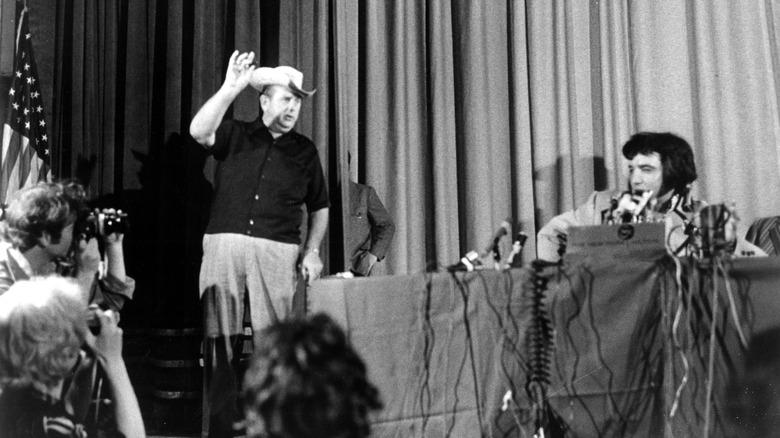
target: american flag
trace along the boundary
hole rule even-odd
[[[2,155],[0,159],[0,203],[6,203],[13,193],[24,187],[32,185],[40,181],[47,181],[51,179],[49,140],[47,134],[43,104],[27,19],[27,7],[20,14],[17,34],[13,76],[9,94],[9,106],[3,132]]]

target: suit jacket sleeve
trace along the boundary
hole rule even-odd
[[[373,187],[369,187],[368,210],[368,217],[372,231],[372,239],[370,252],[380,260],[384,259],[395,232],[395,226],[390,216]]]

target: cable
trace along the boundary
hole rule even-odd
[[[710,327],[710,337],[707,380],[705,406],[705,417],[703,438],[709,437],[710,431],[710,422],[712,406],[712,395],[714,375],[714,367],[716,335],[718,304],[717,271],[714,266],[711,266],[712,284],[712,321]]]
[[[730,304],[732,316],[734,320],[735,327],[739,336],[742,345],[744,349],[748,349],[748,344],[746,338],[742,329],[742,325],[737,314],[736,305],[730,285],[728,272],[719,258],[717,261],[718,267],[723,274],[725,286]]]
[[[685,227],[682,225],[677,225],[672,227],[666,235],[665,242],[665,246],[668,254],[674,257],[681,253],[686,247],[693,244],[691,241],[691,236],[687,235],[685,240],[675,249],[671,251],[671,239],[674,233],[679,227],[681,229]]]
[[[529,364],[529,371],[525,388],[528,395],[532,402],[532,409],[534,421],[534,430],[539,432],[542,437],[549,423],[546,413],[547,400],[547,388],[550,382],[550,368],[553,345],[552,325],[544,303],[545,293],[547,289],[547,278],[541,275],[542,265],[534,263],[534,274],[533,278],[534,286],[530,294],[531,323],[527,332]]]
[[[481,405],[479,402],[480,396],[475,359],[473,344],[473,340],[470,322],[468,317],[469,289],[465,284],[455,273],[451,273],[452,277],[457,285],[463,300],[463,316],[464,328],[466,332],[466,340],[471,364],[472,378],[474,382],[474,388],[478,421],[481,435],[484,423]],[[458,374],[458,382],[460,379],[460,375],[466,360],[465,355]],[[446,435],[450,435],[454,426],[454,421]],[[456,393],[456,405],[458,399]],[[457,381],[455,386],[457,388]]]
[[[675,280],[677,288],[677,294],[679,301],[672,327],[672,336],[675,347],[679,350],[684,370],[682,379],[675,393],[675,395],[669,415],[669,421],[673,418],[678,408],[682,392],[688,381],[690,367],[683,348],[678,337],[678,333],[679,323],[682,315],[683,309],[684,298],[682,280],[682,266],[678,257],[670,253],[670,255],[675,264]]]
[[[614,373],[607,363],[602,353],[602,342],[597,329],[594,325],[593,330],[594,336],[596,339],[596,352],[602,365],[608,374],[608,387],[611,391],[613,387],[614,379]],[[619,416],[622,425],[626,424],[626,419],[620,410],[615,399],[610,392],[608,397],[614,410]],[[589,304],[588,308],[589,316],[591,322],[595,321],[595,316],[592,301],[594,300],[588,300]],[[593,290],[593,282],[596,278],[588,271],[591,283],[589,285],[590,290]]]
[[[517,390],[512,374],[507,368],[504,357],[507,353],[514,359],[514,363],[517,363],[522,373],[527,374],[528,367],[525,360],[522,356],[517,345],[511,341],[512,337],[504,321],[501,313],[491,300],[489,293],[486,297],[488,306],[495,316],[499,326],[499,330],[502,336],[501,347],[500,366],[502,374],[506,380],[509,387],[511,406],[506,403],[506,395],[504,401],[501,411],[510,410],[514,421],[519,431],[522,431],[522,423],[517,413],[514,408],[517,404],[516,396]],[[511,295],[514,288],[514,281],[510,270],[504,270],[501,275],[504,280],[504,290],[507,291],[505,315],[507,319],[514,321],[511,310]],[[496,415],[494,422],[494,426],[496,430],[500,430],[499,423],[500,416]],[[485,290],[489,290],[484,275],[480,275]],[[519,332],[515,323],[515,338],[519,338]],[[505,435],[511,432],[511,428],[510,431],[505,431]]]
[[[429,418],[432,398],[429,384],[430,376],[430,365],[435,337],[435,333],[431,321],[431,303],[433,274],[426,274],[426,282],[424,299],[423,326],[424,339],[423,358],[424,375],[422,384],[420,388],[420,394],[419,398],[422,417],[422,434],[424,435]]]
[[[564,379],[564,389],[569,397],[574,397],[584,409],[594,429],[599,430],[598,424],[593,414],[587,407],[581,396],[576,392],[573,385],[578,380],[577,371],[579,367],[580,353],[571,334],[572,332],[571,327],[574,321],[579,319],[579,317],[582,313],[582,306],[578,296],[574,293],[576,290],[572,278],[559,266],[558,271],[559,281],[563,278],[569,286],[569,290],[572,292],[571,297],[576,307],[575,311],[571,313],[567,319],[564,332],[570,346],[574,352],[574,359],[573,370],[569,385],[565,384],[567,379]],[[556,360],[556,370],[559,375],[564,375],[564,370],[560,369],[560,365]],[[586,290],[584,295],[588,295],[590,290]],[[577,279],[582,277],[578,274]]]
[[[512,361],[523,375],[528,375],[529,366],[520,349],[518,342],[522,342],[522,332],[513,316],[512,307],[512,296],[515,286],[511,270],[502,270],[502,277],[504,284],[503,290],[506,291],[504,313],[502,314],[492,301],[489,294],[486,297],[488,306],[494,314],[499,326],[499,330],[502,335],[500,360],[500,368],[509,388],[502,400],[501,412],[509,411],[517,431],[525,436],[524,423],[518,414],[519,406],[517,401],[518,391],[514,377],[517,373],[510,372],[506,365],[505,355],[509,355]],[[505,431],[500,428],[500,414],[495,416],[494,425],[497,431],[503,432],[503,436],[510,436],[514,428]],[[478,275],[482,282],[484,290],[488,291],[488,285],[484,275]],[[506,320],[510,321],[515,333],[510,333]],[[521,297],[524,290],[521,286]]]

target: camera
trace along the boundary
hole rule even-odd
[[[91,333],[96,336],[100,335],[101,329],[101,321],[98,312],[101,311],[98,305],[92,304],[88,307],[87,322],[87,326]]]
[[[102,227],[104,235],[109,235],[113,233],[125,234],[128,229],[128,223],[127,214],[118,209],[116,212],[100,213],[96,211],[85,210],[78,217],[74,226],[74,235],[84,239],[89,240],[100,235],[100,230]]]

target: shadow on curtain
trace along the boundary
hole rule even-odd
[[[744,221],[780,213],[778,140],[780,136],[778,34],[780,11],[775,2],[696,4],[680,1],[653,3],[510,1],[505,2],[437,1],[352,2],[341,0],[306,0],[271,2],[201,0],[193,2],[56,2],[53,124],[61,150],[60,176],[74,176],[78,162],[96,162],[87,173],[93,192],[125,198],[128,190],[140,190],[141,161],[133,153],[154,156],[171,139],[181,142],[182,157],[171,159],[187,170],[158,176],[162,180],[186,174],[182,203],[188,210],[203,201],[199,180],[211,178],[211,169],[184,133],[194,111],[221,84],[226,56],[235,48],[258,48],[264,65],[288,64],[299,67],[320,91],[303,108],[298,129],[317,143],[333,194],[340,193],[348,150],[359,164],[351,177],[374,186],[397,224],[396,236],[386,261],[378,266],[387,273],[409,273],[450,264],[470,249],[483,249],[502,220],[512,217],[529,236],[554,215],[581,203],[592,190],[625,185],[621,144],[634,132],[642,130],[674,131],[693,143],[702,180],[697,183],[699,196],[713,202],[735,200]],[[255,98],[247,94],[233,105],[234,116],[250,119],[258,113]],[[164,219],[182,210],[156,194],[156,208]],[[182,213],[189,236],[196,236],[205,218]],[[531,241],[522,254],[527,261],[536,255]],[[329,254],[338,254],[342,249],[334,244]],[[274,3],[279,11],[262,13]],[[331,238],[340,231],[331,222]],[[198,247],[199,237],[187,244]]]
[[[484,248],[501,220],[511,216],[529,236],[556,214],[580,204],[593,191],[626,185],[621,147],[632,133],[644,130],[673,131],[688,139],[694,146],[701,175],[697,190],[712,203],[736,199],[744,220],[780,211],[777,147],[780,136],[778,41],[779,8],[770,0],[746,8],[738,2],[693,5],[683,1],[656,3],[511,1],[503,2],[440,1],[404,2],[298,1],[282,3],[280,31],[289,47],[281,51],[280,58],[324,72],[329,62],[337,73],[335,95],[338,158],[347,150],[358,157],[358,171],[350,176],[375,187],[397,223],[396,237],[383,268],[390,273],[411,273],[452,263],[468,250]],[[527,261],[536,255],[531,241],[522,254]],[[320,45],[331,35],[335,47],[325,52]],[[313,117],[314,131],[329,118]]]
[[[198,276],[202,252],[201,241],[209,213],[214,165],[203,149],[192,140],[187,131],[194,112],[221,86],[227,61],[233,49],[254,50],[264,63],[278,62],[278,2],[243,1],[143,2],[139,1],[58,1],[55,8],[49,8],[56,19],[53,53],[54,65],[54,131],[59,155],[55,157],[59,178],[77,178],[88,186],[96,205],[122,208],[129,213],[131,227],[124,241],[128,274],[137,279],[136,297],[123,312],[123,321],[130,326],[159,327],[200,326]],[[238,98],[232,109],[233,116],[249,120],[259,115],[257,96],[248,92]]]

